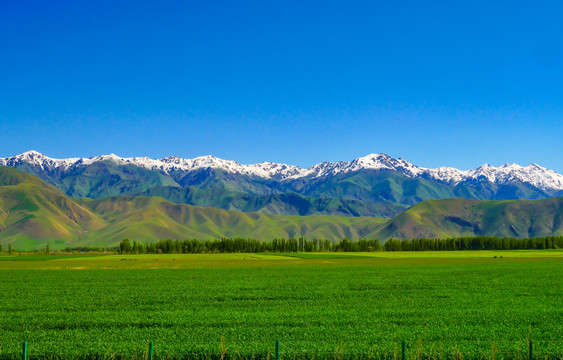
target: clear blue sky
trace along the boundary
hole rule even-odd
[[[348,160],[374,152],[383,152],[428,167],[446,165],[466,169],[487,162],[496,166],[506,162],[537,163],[563,173],[563,3],[520,1],[223,1],[130,1],[1,1],[0,5],[0,157],[9,156],[33,149],[58,158],[115,153],[121,156],[192,157],[209,154],[249,164],[266,160],[308,166],[321,161]]]

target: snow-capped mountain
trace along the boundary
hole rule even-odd
[[[402,159],[395,159],[385,154],[372,154],[355,159],[349,162],[342,161],[338,162],[325,162],[315,165],[308,169],[292,177],[312,176],[317,177],[334,176],[341,173],[346,173],[364,170],[391,170],[399,172],[410,177],[415,177],[421,174],[422,169]]]
[[[37,166],[44,170],[51,170],[60,169],[65,170],[78,167],[91,165],[97,162],[109,161],[119,165],[126,165],[130,164],[150,170],[157,170],[167,174],[173,171],[189,172],[199,169],[213,168],[244,175],[268,178],[284,179],[304,171],[297,166],[267,162],[250,165],[243,165],[235,161],[220,159],[210,155],[198,157],[191,159],[186,159],[175,156],[168,157],[160,159],[153,159],[146,157],[137,157],[123,158],[113,154],[97,156],[89,158],[81,158],[53,159],[35,151],[29,151],[9,158],[0,158],[0,166],[16,167],[25,164]]]
[[[497,167],[486,164],[474,169],[464,171],[450,167],[442,167],[434,169],[419,167],[401,158],[396,159],[384,154],[372,154],[346,162],[324,162],[313,166],[292,176],[294,178],[306,176],[323,177],[336,175],[340,173],[348,173],[363,170],[389,170],[398,172],[410,178],[429,178],[456,186],[463,181],[485,179],[495,184],[505,185],[515,181],[526,183],[543,190],[563,190],[563,176],[553,171],[534,164],[523,166],[515,164],[507,164]]]
[[[531,185],[542,190],[563,190],[563,175],[535,164],[524,166],[513,164],[507,164],[497,167],[485,164],[477,168],[463,171],[455,168],[445,167],[430,169],[417,166],[401,158],[396,159],[384,154],[372,154],[349,161],[329,162],[324,162],[305,169],[292,165],[267,162],[249,165],[241,164],[235,161],[220,159],[210,155],[188,159],[173,156],[160,159],[153,159],[146,157],[121,158],[113,154],[84,158],[53,159],[35,151],[29,151],[12,157],[0,158],[0,166],[18,167],[25,165],[35,166],[45,171],[65,171],[107,161],[120,165],[134,165],[149,170],[158,171],[165,174],[176,172],[188,173],[200,169],[220,169],[226,172],[248,176],[281,181],[289,181],[301,178],[321,178],[328,177],[365,170],[384,170],[396,172],[410,178],[426,178],[454,186],[467,181],[480,181],[484,180],[499,185],[505,185],[515,182],[520,182]]]
[[[473,170],[463,172],[464,178],[477,179],[482,177],[495,184],[507,184],[518,181],[532,185],[543,190],[559,190],[563,189],[563,176],[552,170],[547,169],[536,164],[530,164],[526,166],[521,166],[517,164],[505,164],[499,167],[495,167],[485,164]]]
[[[12,157],[4,158],[0,158],[0,166],[16,167],[19,165],[28,165],[37,166],[45,170],[51,170],[56,168],[60,168],[67,169],[83,159],[79,158],[57,159],[53,159],[46,156],[38,152],[34,151],[28,151],[21,154]]]

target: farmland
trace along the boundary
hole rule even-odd
[[[393,358],[400,355],[401,340],[407,342],[407,358],[527,358],[527,340],[533,340],[535,358],[563,358],[563,251],[481,251],[469,252],[260,254],[144,255],[0,257],[0,358],[20,358],[22,340],[29,341],[29,357],[77,358],[90,356],[140,358],[146,355],[148,341],[154,341],[156,358],[238,358],[265,358],[273,356],[274,340],[280,340],[282,358]]]

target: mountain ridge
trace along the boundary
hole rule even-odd
[[[123,158],[113,154],[96,156],[88,158],[77,158],[55,159],[32,150],[14,156],[0,159],[0,165],[13,167],[19,163],[25,163],[51,169],[60,168],[65,170],[73,166],[87,166],[96,162],[109,161],[122,165],[130,164],[142,167],[149,170],[158,170],[166,173],[176,170],[193,171],[198,169],[213,168],[244,175],[281,180],[296,179],[304,177],[320,177],[365,170],[394,170],[412,178],[423,177],[427,176],[435,180],[456,184],[471,179],[476,179],[483,177],[494,183],[505,184],[517,180],[529,183],[543,190],[563,190],[563,175],[557,173],[533,163],[523,166],[513,163],[507,163],[498,167],[492,166],[486,163],[474,169],[462,170],[451,167],[425,168],[417,166],[401,158],[396,159],[382,153],[372,154],[349,161],[323,162],[304,169],[294,165],[265,162],[248,165],[244,165],[232,160],[225,160],[209,155],[188,159],[172,156],[159,159],[152,159],[148,157],[137,157]]]

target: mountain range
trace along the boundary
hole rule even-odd
[[[449,167],[430,169],[417,166],[403,159],[396,159],[384,154],[373,154],[348,161],[324,162],[305,169],[293,165],[264,162],[259,164],[247,165],[210,156],[185,159],[173,156],[160,159],[151,159],[147,157],[122,158],[112,154],[86,158],[53,159],[33,150],[11,157],[0,159],[0,166],[12,167],[37,176],[73,198],[101,199],[112,196],[158,196],[174,203],[241,211],[285,215],[329,215],[358,217],[367,216],[391,218],[421,201],[458,197],[479,200],[543,199],[563,195],[563,175],[535,164],[524,166],[509,164],[496,167],[486,164],[474,169],[464,171]]]
[[[108,246],[115,245],[124,238],[144,242],[170,238],[175,239],[197,238],[201,240],[225,237],[248,237],[265,240],[302,236],[334,240],[345,238],[356,239],[361,237],[373,239],[436,237],[441,238],[477,235],[507,237],[563,236],[563,198],[559,197],[539,200],[482,201],[459,198],[422,201],[390,219],[370,217],[353,217],[325,215],[291,216],[235,211],[173,203],[157,196],[112,196],[101,199],[73,198],[35,176],[12,168],[0,167],[0,244],[10,244],[19,249],[35,249],[50,244],[54,248],[86,246]]]

